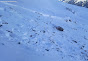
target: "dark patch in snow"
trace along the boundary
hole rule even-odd
[[[57,48],[55,49],[58,51],[61,49]]]
[[[1,23],[4,24],[9,24],[7,22],[3,22],[5,23]]]
[[[66,11],[67,10],[73,13],[74,14],[75,14],[75,10],[74,12],[71,8],[66,7]]]
[[[47,51],[49,51],[49,49],[44,49]]]
[[[32,31],[36,32],[35,31],[37,30],[32,29]]]
[[[84,45],[80,48],[83,49],[85,46]]]
[[[73,40],[72,41],[76,43],[78,42],[74,40]]]
[[[3,25],[0,25],[1,28]]]
[[[21,42],[18,42],[18,44],[21,44]]]
[[[72,22],[72,20],[68,19],[70,20],[64,20],[67,22]]]
[[[4,45],[6,44],[2,43],[0,44]]]
[[[12,31],[6,30],[7,32],[12,33]]]
[[[43,33],[47,32],[43,30]]]
[[[32,35],[29,36],[32,37]]]
[[[55,28],[60,31],[64,31],[64,29],[62,27],[58,26]]]
[[[69,19],[69,22],[71,22],[73,21]]]

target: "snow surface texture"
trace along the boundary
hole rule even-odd
[[[12,3],[0,2],[0,61],[88,61],[88,9],[86,8],[71,5],[61,2],[60,2],[56,0],[19,0],[19,1],[17,0],[17,3]]]

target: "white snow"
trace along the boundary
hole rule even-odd
[[[12,3],[0,2],[0,61],[88,61],[88,9],[86,8],[76,6],[67,4],[62,2],[60,2],[57,0],[20,0],[19,1],[17,0],[17,2],[16,3]],[[65,30],[63,31],[61,31],[56,28],[60,26]]]

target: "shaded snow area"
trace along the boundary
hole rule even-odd
[[[0,61],[88,61],[88,9],[86,8],[76,6],[67,4],[62,2],[60,2],[56,0],[35,0],[20,0],[14,3],[0,2]]]

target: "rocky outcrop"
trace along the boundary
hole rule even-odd
[[[88,8],[88,0],[58,0],[60,1],[67,2],[65,3],[73,4],[79,6],[85,7]]]

